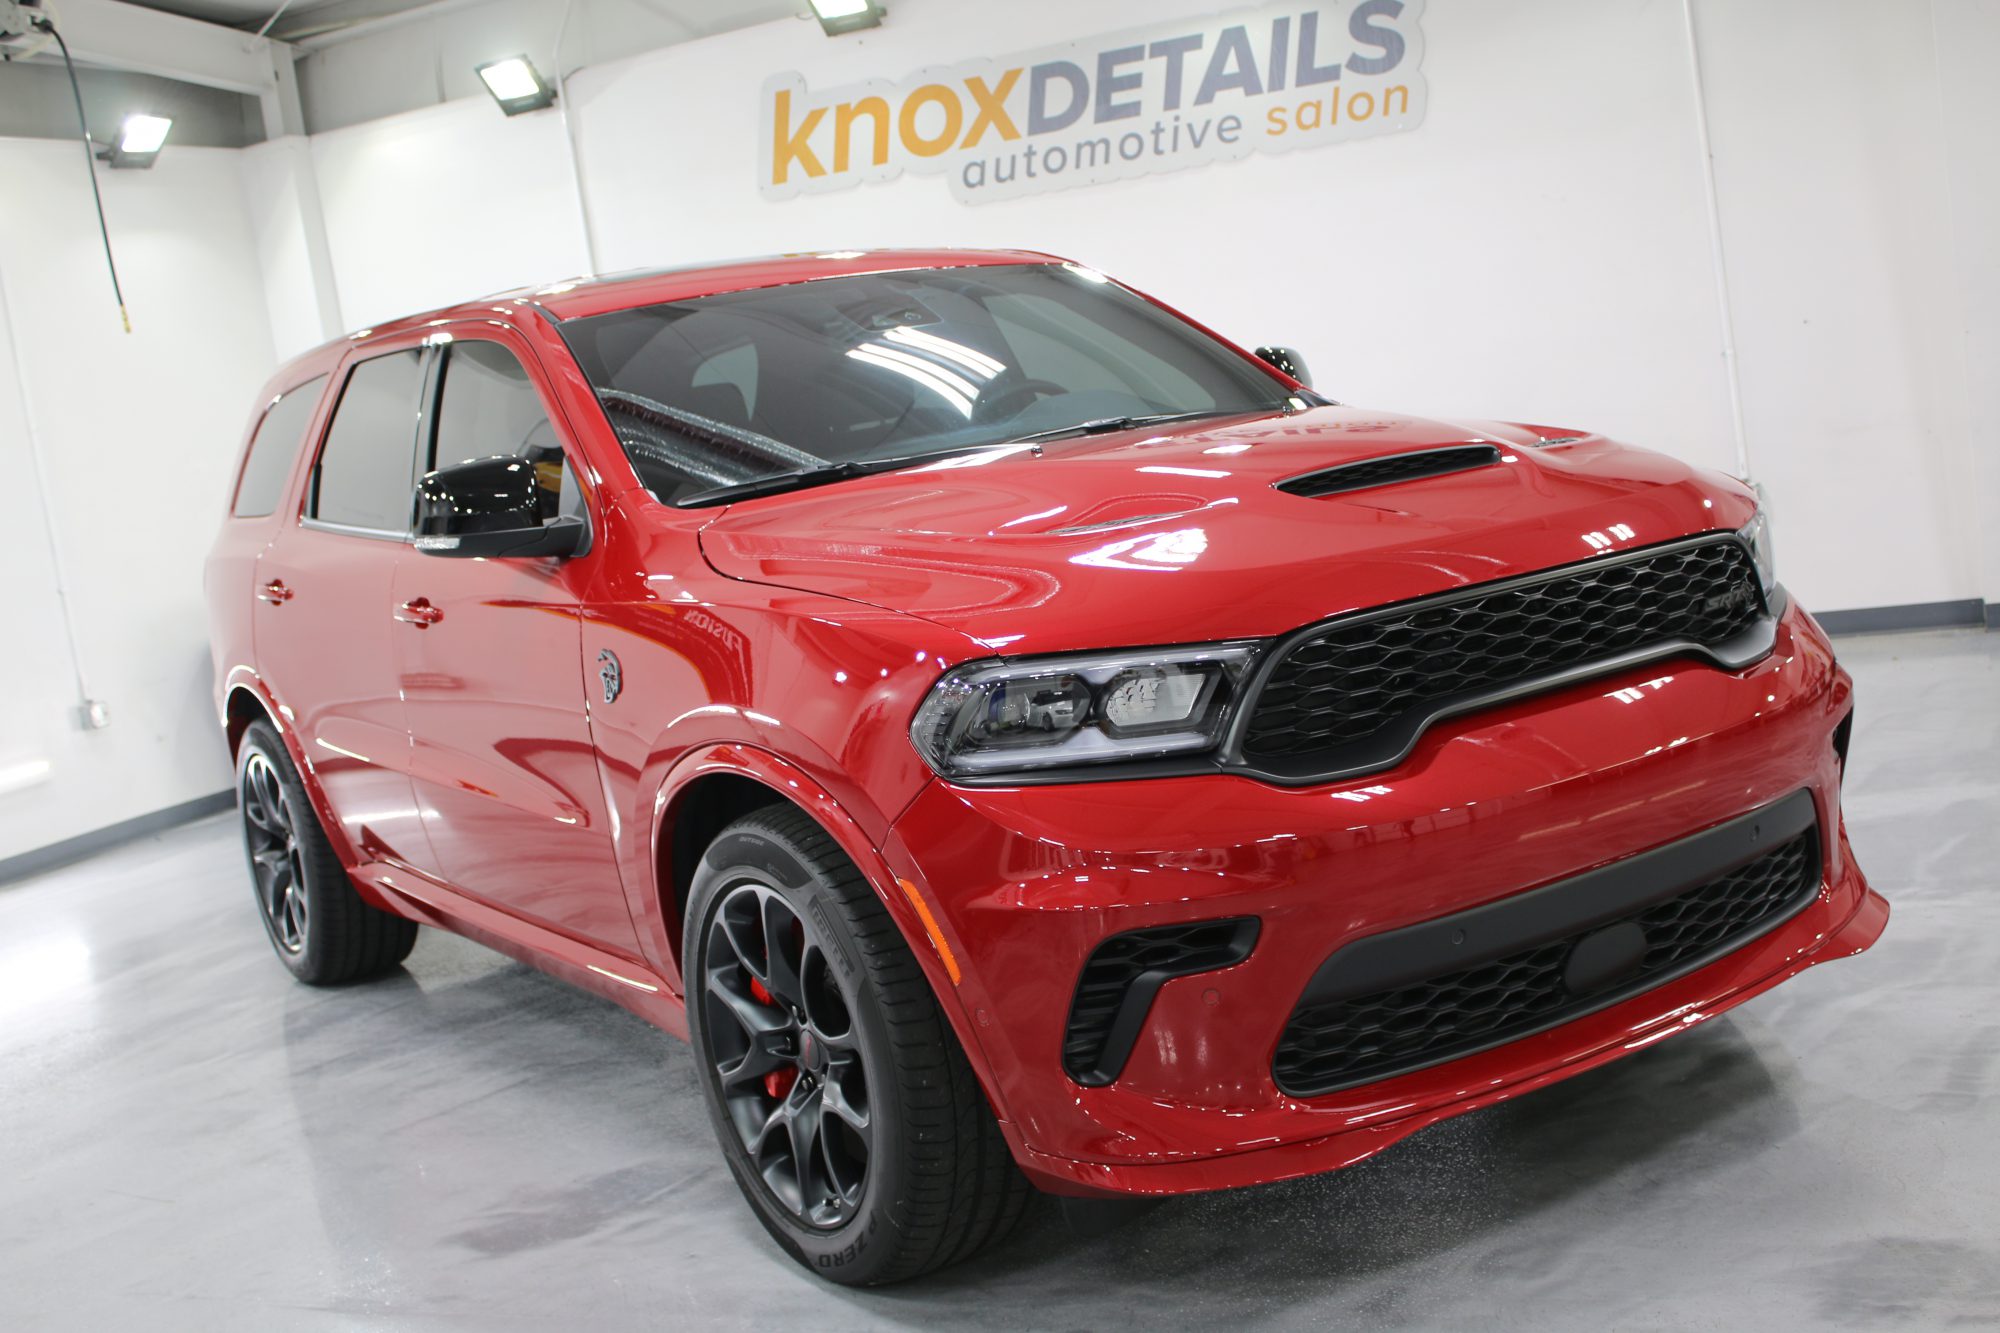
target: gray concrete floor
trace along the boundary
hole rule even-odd
[[[402,976],[338,993],[298,987],[270,957],[248,899],[233,824],[220,817],[0,891],[0,1328],[844,1328],[1383,1327],[1762,1328],[2000,1323],[2000,634],[1964,632],[1848,639],[1840,647],[1861,688],[1848,807],[1857,853],[1896,911],[1884,940],[1863,957],[1813,970],[1718,1022],[1519,1102],[1442,1123],[1356,1169],[1307,1181],[1175,1202],[1108,1236],[1078,1241],[1047,1206],[1001,1251],[920,1284],[861,1294],[822,1285],[781,1257],[751,1219],[713,1148],[685,1048],[616,1009],[458,939],[427,931]]]

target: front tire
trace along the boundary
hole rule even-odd
[[[285,747],[268,722],[258,721],[247,727],[237,754],[237,797],[251,879],[261,917],[279,960],[303,983],[324,986],[354,981],[393,969],[412,951],[417,924],[368,905],[354,888],[329,841]]]
[[[781,806],[755,812],[724,829],[706,851],[691,884],[683,942],[690,1035],[713,1125],[739,1186],[762,1225],[801,1264],[834,1282],[864,1286],[900,1281],[962,1260],[1010,1232],[1030,1197],[983,1093],[921,970],[870,885],[805,812]]]

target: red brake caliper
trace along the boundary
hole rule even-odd
[[[788,1065],[766,1072],[762,1081],[765,1092],[775,1100],[782,1100],[788,1095],[798,1076],[797,1067]],[[760,1003],[777,1008],[775,999],[764,985],[752,975],[749,980],[749,987],[753,997]]]

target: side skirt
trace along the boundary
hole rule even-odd
[[[684,1041],[688,1037],[684,1002],[659,974],[642,962],[608,952],[530,922],[473,899],[412,870],[380,862],[368,862],[354,869],[353,875],[374,890],[390,909],[421,923],[462,935],[577,987],[618,1004]]]

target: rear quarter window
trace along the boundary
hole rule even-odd
[[[272,513],[282,498],[284,487],[316,407],[324,391],[328,377],[323,375],[284,393],[265,412],[252,437],[233,503],[232,514],[236,517],[263,517]]]

